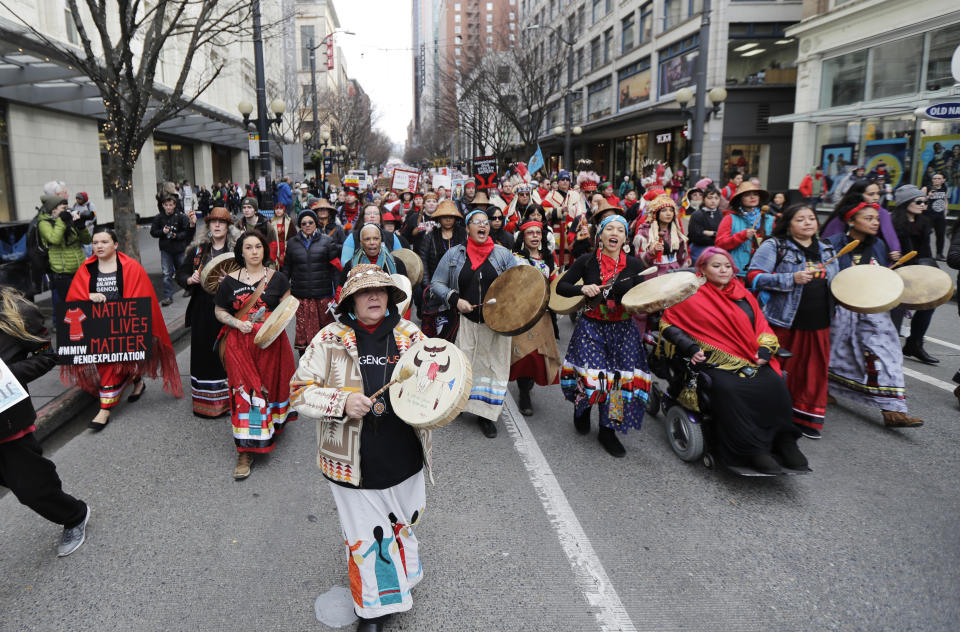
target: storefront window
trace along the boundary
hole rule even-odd
[[[871,98],[876,99],[918,92],[923,50],[923,36],[919,35],[882,44],[871,49]]]
[[[14,204],[9,145],[6,111],[6,104],[0,101],[0,221],[10,221],[13,217]]]
[[[758,177],[763,184],[766,180],[769,154],[769,144],[729,144],[724,146],[722,173],[727,177],[735,172],[743,173],[745,179],[752,177]]]
[[[929,54],[927,66],[926,90],[938,90],[952,86],[954,82],[951,72],[951,61],[953,53],[960,41],[960,23],[930,33]]]
[[[636,177],[641,173],[643,162],[648,153],[648,134],[644,133],[623,138],[616,141],[614,152],[614,168],[615,178],[621,182],[624,175],[629,175]]]
[[[731,25],[728,43],[728,55],[726,81],[728,85],[796,84],[798,46],[797,39],[785,36],[784,31],[791,23],[736,23]]]
[[[154,143],[156,167],[156,175],[158,183],[172,181],[179,182],[185,179],[194,182],[194,172],[193,145],[176,142],[155,139]]]
[[[611,113],[611,78],[608,76],[588,86],[588,100],[587,104],[588,112],[588,120],[595,120]]]
[[[867,50],[863,50],[824,61],[822,66],[821,107],[825,108],[851,104],[865,99]]]

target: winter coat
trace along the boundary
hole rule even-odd
[[[91,235],[87,229],[82,226],[82,219],[75,223],[70,213],[66,211],[54,218],[48,213],[40,212],[38,216],[38,230],[40,237],[48,248],[49,269],[54,273],[63,274],[72,274],[77,270],[86,258],[82,245],[91,243]]]
[[[339,250],[336,243],[330,237],[317,231],[308,244],[302,235],[298,234],[288,241],[283,271],[290,280],[291,292],[296,298],[328,298],[334,295],[337,270],[342,267],[339,260]]]
[[[190,226],[190,221],[185,213],[176,209],[171,215],[163,211],[153,219],[150,231],[151,236],[160,240],[159,245],[161,251],[177,256],[184,252],[185,248],[193,239],[195,232],[195,226]],[[164,226],[169,226],[171,231],[164,233]]]

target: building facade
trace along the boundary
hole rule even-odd
[[[644,161],[663,160],[675,171],[684,167],[689,150],[685,129],[687,118],[674,99],[681,88],[694,88],[697,58],[702,52],[700,34],[703,0],[649,0],[645,2],[519,0],[522,29],[550,43],[572,41],[572,89],[571,126],[583,131],[574,137],[573,159],[591,158],[600,174],[617,180],[640,173]],[[795,96],[797,43],[784,32],[802,18],[800,1],[768,1],[716,0],[711,3],[706,88],[725,87],[728,96],[719,113],[706,122],[701,172],[719,182],[734,169],[759,178],[770,189],[787,188],[788,166],[782,158],[790,153],[790,125],[772,124],[769,117],[790,112]],[[562,166],[564,134],[554,134],[555,127],[564,127],[564,76],[548,110],[540,143],[552,171]],[[526,30],[533,24],[542,28]]]
[[[928,120],[915,112],[941,100],[958,101],[960,87],[951,75],[951,59],[960,44],[960,7],[949,0],[929,0],[913,3],[894,0],[806,0],[802,22],[788,29],[788,35],[799,40],[798,81],[794,114],[777,117],[778,122],[793,124],[790,182],[794,188],[808,172],[820,164],[834,186],[844,171],[861,164],[868,172],[883,168],[892,187],[907,183],[928,185],[933,171],[944,171],[950,187],[950,210],[960,210],[960,121]]]
[[[113,221],[112,201],[102,165],[106,163],[105,141],[101,129],[106,116],[98,89],[66,62],[58,58],[23,25],[29,23],[46,37],[68,46],[79,47],[79,39],[70,11],[61,0],[12,0],[0,9],[0,221],[29,219],[35,215],[44,183],[55,179],[66,182],[71,199],[76,192],[85,191],[97,209],[99,222]],[[253,43],[237,38],[220,46],[202,49],[194,59],[195,74],[188,83],[193,83],[222,64],[220,75],[198,100],[173,119],[161,125],[143,147],[134,174],[134,202],[137,213],[148,218],[158,212],[155,197],[160,182],[174,180],[208,185],[218,181],[249,182],[248,139],[237,106],[242,101],[256,103]],[[285,98],[285,73],[281,29],[266,34],[264,41],[268,101]],[[156,82],[172,86],[182,64],[181,42],[170,41],[161,53]],[[280,23],[282,3],[263,3],[263,23]]]

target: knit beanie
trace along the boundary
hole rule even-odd
[[[41,207],[43,211],[49,214],[61,204],[66,203],[66,199],[59,196],[51,195],[43,195],[41,198]]]
[[[299,227],[302,219],[306,216],[311,217],[315,223],[319,224],[318,217],[317,213],[311,209],[303,209],[299,214],[297,218],[297,226]]]
[[[256,210],[258,210],[258,203],[255,197],[244,197],[241,206],[250,205]]]
[[[910,184],[899,187],[894,194],[894,202],[897,207],[918,198],[922,198],[927,196],[917,186]]]

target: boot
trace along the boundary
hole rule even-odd
[[[251,472],[251,466],[254,460],[253,453],[249,452],[238,452],[237,463],[233,475],[236,480],[241,480],[247,478]]]
[[[894,411],[883,410],[882,413],[885,427],[891,428],[896,427],[919,427],[923,425],[923,420],[916,418],[910,417],[905,413]]]
[[[797,441],[795,437],[787,433],[782,433],[776,437],[774,444],[774,452],[778,455],[783,466],[794,470],[809,470],[807,459],[799,449],[797,445]]]
[[[531,393],[534,382],[531,378],[519,378],[517,381],[519,392],[519,397],[518,406],[519,410],[523,416],[529,416],[533,415],[533,410],[531,398]]]
[[[953,392],[954,396],[958,399],[958,404],[960,404],[960,386],[958,386]]]
[[[578,434],[585,435],[590,432],[591,424],[590,418],[591,408],[587,407],[578,417],[575,413],[574,422],[575,428]]]
[[[616,436],[616,431],[608,427],[600,426],[598,436],[599,441],[605,450],[612,456],[616,458],[621,458],[625,456],[626,452],[624,447]]]
[[[759,472],[765,474],[782,474],[783,470],[771,454],[760,454],[749,457],[749,462],[752,467]]]
[[[384,623],[389,619],[391,615],[384,615],[382,616],[368,619],[364,618],[360,618],[356,629],[359,632],[380,632],[383,628]]]
[[[923,363],[930,365],[935,365],[939,363],[940,360],[928,354],[924,349],[921,342],[917,342],[913,341],[908,338],[903,348],[903,355],[912,357]]]
[[[498,431],[496,427],[495,422],[477,415],[477,421],[485,437],[490,438],[494,438],[498,435]]]

